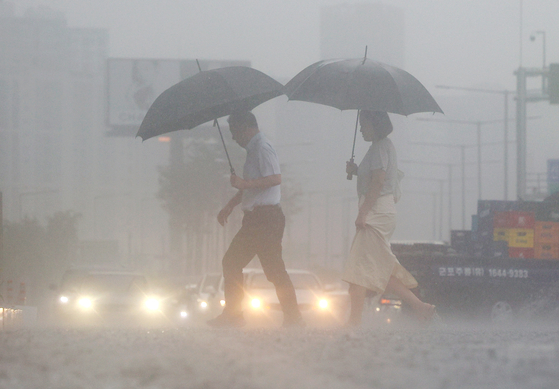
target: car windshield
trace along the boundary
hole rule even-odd
[[[84,278],[81,288],[81,293],[97,293],[123,294],[130,292],[135,292],[146,291],[147,287],[147,280],[143,277],[134,275],[110,274],[103,274],[101,275],[89,275]]]
[[[311,274],[300,273],[288,274],[293,284],[295,289],[305,289],[316,290],[320,288],[320,286],[315,276]],[[250,288],[257,289],[273,289],[274,285],[267,280],[266,276],[262,273],[252,275],[250,283]]]

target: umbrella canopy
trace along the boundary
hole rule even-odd
[[[232,66],[200,72],[174,85],[162,93],[152,104],[145,116],[137,134],[144,140],[169,132],[184,129],[191,129],[201,124],[230,114],[239,110],[251,110],[260,104],[282,94],[283,85],[261,72],[252,68],[241,66]]]
[[[337,108],[341,110],[353,109],[362,110],[380,111],[406,115],[421,112],[443,112],[429,92],[417,79],[407,72],[399,68],[368,59],[341,59],[320,61],[309,66],[303,70],[286,84],[284,92],[290,100],[297,100],[317,103]]]

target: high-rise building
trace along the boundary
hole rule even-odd
[[[0,9],[0,136],[0,188],[4,195],[4,219],[15,221],[27,215],[40,218],[52,214],[56,211],[70,209],[80,212],[85,206],[93,187],[100,181],[103,174],[97,169],[98,149],[103,140],[105,131],[103,116],[104,108],[104,81],[108,42],[107,31],[100,29],[77,29],[68,27],[63,14],[43,7],[28,10],[22,16],[17,16],[12,4],[2,1]]]
[[[357,58],[364,56],[365,48],[368,45],[368,53],[367,57],[376,60],[400,67],[404,66],[404,11],[396,7],[381,3],[369,4],[345,4],[323,7],[321,11],[320,28],[320,53],[322,59],[339,58]]]

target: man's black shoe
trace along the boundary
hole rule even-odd
[[[238,314],[232,314],[224,312],[213,319],[207,321],[207,325],[216,328],[238,328],[242,327],[246,325],[242,312]]]

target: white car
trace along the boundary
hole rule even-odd
[[[337,316],[333,301],[317,276],[310,271],[289,269],[287,271],[295,289],[299,308],[305,320],[310,325],[314,326],[331,325],[337,323]],[[281,309],[274,285],[267,280],[266,276],[262,270],[247,270],[245,278],[245,298],[243,302],[243,309],[247,323],[253,321],[261,324],[270,323],[276,323],[282,318]]]
[[[132,272],[108,270],[92,270],[75,269],[65,272],[61,284],[57,289],[56,314],[58,321],[64,324],[96,324],[106,322],[128,324],[133,325],[156,322],[164,316],[162,312],[164,308],[162,299],[152,293],[145,276]]]
[[[309,325],[314,326],[333,325],[340,324],[343,320],[343,313],[340,317],[340,310],[347,309],[347,290],[342,293],[324,287],[319,278],[313,273],[306,270],[286,269],[294,286],[300,311]],[[268,281],[262,269],[243,268],[245,294],[243,302],[243,312],[248,325],[280,325],[283,316],[274,285]],[[196,305],[197,317],[205,319],[217,316],[222,312],[226,304],[223,287],[223,277],[219,274],[219,282],[216,282],[217,274],[211,273],[204,276],[200,284]]]

